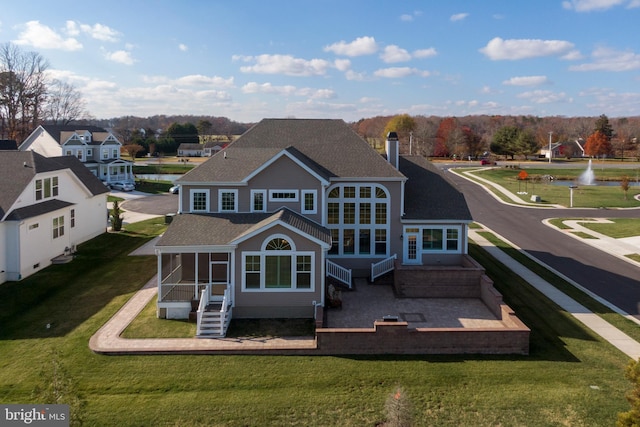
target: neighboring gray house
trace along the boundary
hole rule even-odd
[[[75,157],[67,156],[46,158],[33,151],[0,151],[0,282],[20,280],[48,266],[53,262],[69,260],[77,245],[105,232],[107,219],[107,199],[108,188]]]
[[[120,181],[134,183],[133,162],[121,159],[121,142],[110,132],[100,127],[80,125],[40,125],[20,144],[19,151],[34,151],[46,157],[65,156],[74,156],[81,162],[96,176],[105,183],[110,183]]]
[[[377,153],[342,120],[265,119],[217,154],[179,179],[181,186],[178,213],[155,247],[158,258],[158,316],[165,318],[186,318],[193,309],[192,300],[202,307],[213,302],[221,307],[214,319],[198,318],[198,334],[205,335],[208,322],[216,335],[224,335],[230,318],[312,318],[325,302],[327,276],[350,286],[352,277],[369,277],[392,269],[396,261],[404,265],[457,265],[467,253],[467,228],[472,219],[462,194],[424,157],[399,155],[397,137],[391,132],[386,144],[387,157]]]
[[[178,148],[177,153],[177,157],[202,157],[204,154],[204,145],[197,143],[181,143]]]

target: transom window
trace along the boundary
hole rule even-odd
[[[298,190],[269,190],[269,197],[270,201],[288,201],[293,202],[298,201]]]
[[[389,215],[390,208],[388,191],[379,184],[338,184],[328,190],[327,217],[327,223],[332,235],[332,246],[328,254],[343,256],[371,256],[371,254],[383,256],[388,255]]]

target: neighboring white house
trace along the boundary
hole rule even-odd
[[[19,146],[19,151],[34,151],[46,157],[65,156],[74,156],[81,162],[96,176],[102,181],[109,183],[121,181],[134,183],[133,162],[122,160],[120,149],[122,144],[112,133],[100,127],[76,125],[39,125]]]
[[[105,232],[107,220],[107,198],[108,188],[75,157],[65,156],[48,158],[32,151],[0,150],[0,283],[20,280],[48,266],[54,262],[68,260],[77,245]]]

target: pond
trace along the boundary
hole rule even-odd
[[[183,175],[180,174],[135,174],[136,179],[142,179],[156,181],[168,181],[173,182],[175,181]]]
[[[582,186],[575,181],[565,180],[554,180],[549,182],[551,183],[549,184],[561,186],[566,186],[575,185]],[[620,186],[620,182],[616,181],[595,181],[594,186]],[[629,181],[629,186],[632,187],[640,185],[638,182],[633,181]],[[541,182],[546,183],[546,180]]]

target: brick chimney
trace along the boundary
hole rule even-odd
[[[388,162],[393,165],[397,169],[398,167],[398,162],[399,150],[398,137],[396,132],[388,132],[385,144],[385,149]]]

